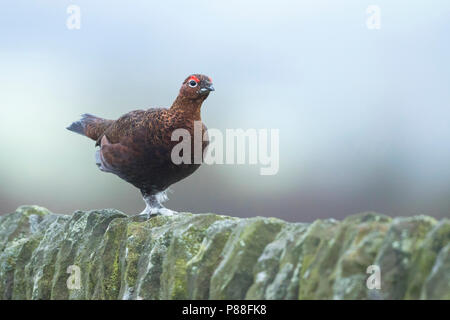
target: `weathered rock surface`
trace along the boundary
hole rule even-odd
[[[137,221],[137,217],[129,217],[118,211],[109,209],[84,212],[79,211],[71,215],[58,215],[38,206],[23,206],[14,213],[0,217],[0,299],[450,299],[450,220],[439,221],[427,216],[392,218],[372,212],[348,217],[340,222],[332,219],[316,221],[310,224],[288,223],[278,219],[257,217],[248,219],[235,218],[213,214],[195,214],[185,213],[169,217],[158,216],[146,221]],[[380,268],[381,289],[368,289],[366,284],[369,277],[376,279],[366,270],[371,264]]]

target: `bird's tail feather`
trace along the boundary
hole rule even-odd
[[[71,131],[88,137],[96,141],[112,123],[113,121],[97,117],[93,115],[89,114],[83,114],[80,120],[74,122],[66,128]]]
[[[74,122],[69,126],[66,129],[68,130],[79,134],[84,135],[84,127],[82,122],[81,121],[78,121]]]

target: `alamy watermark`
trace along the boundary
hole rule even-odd
[[[260,164],[260,175],[276,175],[279,170],[279,129],[226,129],[224,134],[218,129],[209,129],[203,134],[201,121],[194,121],[194,134],[193,138],[187,129],[180,128],[173,131],[171,140],[179,142],[172,150],[171,155],[172,162],[176,164],[199,164],[203,163],[208,164],[221,164],[240,165],[245,164],[256,165]],[[207,149],[203,151],[202,144],[207,138],[208,135],[210,142]]]
[[[69,265],[66,271],[70,275],[66,281],[67,287],[70,290],[77,290],[81,289],[81,271],[79,266],[75,265]]]
[[[381,288],[381,270],[379,266],[377,265],[371,265],[367,267],[366,272],[367,274],[371,274],[368,278],[366,282],[366,284],[367,288],[371,290],[374,289],[380,290]]]
[[[69,30],[77,30],[81,29],[81,7],[75,4],[72,4],[67,7],[66,12],[68,15],[66,22],[66,25]],[[380,6],[376,5],[369,5],[366,9],[366,13],[368,16],[366,20],[366,25],[369,30],[377,30],[381,29],[381,10]]]
[[[367,7],[366,12],[368,16],[366,21],[366,25],[369,30],[377,30],[381,29],[381,8],[377,5],[371,5]]]
[[[78,5],[72,4],[67,7],[66,11],[68,15],[66,22],[66,27],[70,30],[79,30],[81,27],[81,9]]]

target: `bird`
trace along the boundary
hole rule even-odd
[[[192,74],[184,80],[177,96],[170,108],[152,108],[145,110],[134,110],[123,115],[116,120],[106,119],[89,114],[83,114],[80,120],[74,122],[65,129],[82,135],[96,141],[95,162],[101,171],[114,174],[139,189],[147,206],[139,215],[149,218],[156,215],[162,215],[171,216],[177,212],[164,207],[162,203],[167,200],[167,189],[173,184],[189,176],[199,168],[202,161],[193,161],[195,152],[191,152],[191,162],[174,163],[171,158],[172,150],[179,141],[172,141],[172,133],[177,129],[185,129],[193,138],[196,123],[201,123],[202,151],[202,157],[209,143],[206,126],[201,119],[201,108],[203,103],[214,89],[212,79],[208,76],[200,74]],[[191,146],[194,147],[194,139],[191,139]]]

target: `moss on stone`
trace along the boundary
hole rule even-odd
[[[182,213],[171,217],[159,216],[146,220],[139,217],[129,217],[113,209],[74,212],[71,216],[54,214],[43,208],[35,206],[23,206],[12,214],[0,217],[0,298],[7,299],[326,299],[450,299],[450,224],[448,218],[440,221],[424,216],[394,219],[375,213],[365,213],[349,217],[340,222],[332,219],[318,220],[311,224],[289,223],[273,218],[258,217],[245,219],[209,214]],[[382,290],[370,290],[366,288],[367,267],[373,263],[381,267]],[[68,267],[76,265],[80,270],[81,288],[67,288]]]
[[[285,223],[280,220],[272,218],[265,219],[258,217],[240,221],[227,242],[223,250],[223,254],[224,258],[215,271],[211,279],[210,294],[210,299],[243,299],[253,282],[253,267],[266,245],[274,239]]]
[[[437,256],[450,241],[450,220],[445,219],[439,223],[426,235],[425,239],[418,249],[413,251],[411,256],[412,266],[409,272],[409,277],[411,280],[408,284],[405,296],[406,299],[419,299],[421,296],[422,289],[427,278],[436,262]]]
[[[375,294],[378,299],[404,299],[408,285],[408,280],[410,276],[410,272],[413,266],[412,261],[413,255],[415,251],[419,250],[427,235],[437,222],[434,218],[423,216],[415,216],[417,217],[405,218],[403,217],[394,219],[391,224],[386,236],[377,254],[374,264],[379,266],[382,272],[381,283],[381,290],[369,292],[368,295]]]

